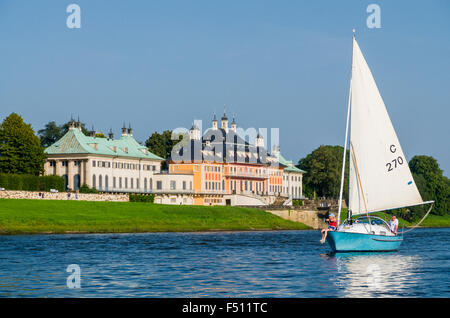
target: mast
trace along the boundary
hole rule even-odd
[[[349,94],[348,101],[347,120],[346,121],[345,140],[344,147],[343,160],[341,176],[340,192],[339,197],[339,205],[338,210],[337,225],[339,226],[340,222],[340,218],[342,207],[342,200],[344,183],[345,173],[345,169],[346,155],[348,139],[349,122],[350,118],[351,101],[352,87],[352,82],[353,64],[353,60],[352,62],[352,66],[350,82]],[[353,28],[353,33],[352,44],[355,37],[355,31]]]

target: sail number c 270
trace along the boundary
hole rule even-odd
[[[402,165],[404,162],[403,158],[400,156],[391,161],[391,162],[386,163],[387,171],[389,172],[395,169],[398,165]],[[397,152],[396,151],[396,147],[395,145],[391,145],[389,148],[389,150],[393,153]]]

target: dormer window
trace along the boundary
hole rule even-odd
[[[117,146],[110,146],[110,149],[115,152],[117,152]]]
[[[123,151],[127,153],[128,153],[128,147],[124,147],[126,148],[123,148]]]
[[[96,150],[98,150],[98,144],[96,143],[92,143],[88,145],[90,146]]]

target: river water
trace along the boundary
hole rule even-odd
[[[0,297],[7,297],[450,297],[450,229],[417,229],[405,235],[405,240],[399,251],[390,253],[329,254],[329,245],[319,245],[320,235],[318,231],[178,233],[62,235],[38,235],[0,236]],[[66,272],[69,264],[76,264],[80,270],[79,281],[75,272]],[[80,288],[68,288],[67,281],[70,274],[69,286],[80,283]]]

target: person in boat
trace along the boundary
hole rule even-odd
[[[329,216],[330,217],[326,219],[326,221],[328,224],[328,228],[326,229],[322,229],[321,231],[322,237],[320,241],[321,245],[322,244],[325,242],[327,235],[328,231],[335,231],[337,228],[337,221],[335,216],[332,212]]]
[[[389,221],[389,225],[390,229],[393,233],[397,234],[398,226],[398,220],[395,215],[393,215],[391,220]]]

